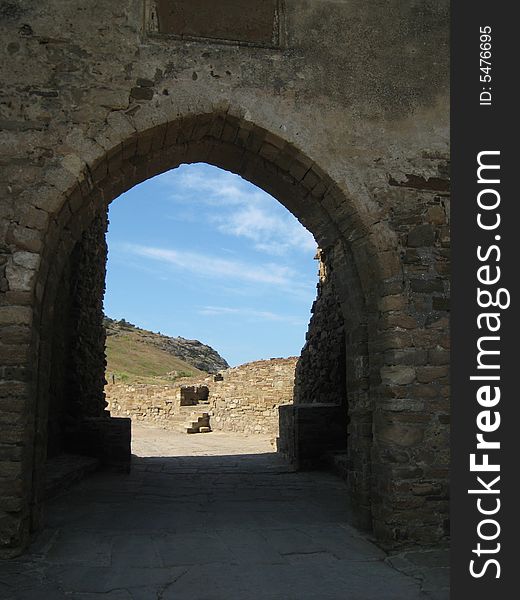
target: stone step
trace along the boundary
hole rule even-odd
[[[192,413],[191,420],[184,423],[183,427],[187,433],[200,433],[198,432],[206,433],[211,431],[209,420],[209,413]]]

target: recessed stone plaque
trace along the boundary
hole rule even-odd
[[[271,47],[280,45],[280,0],[151,0],[147,28],[149,33],[163,34],[182,39],[207,39],[219,42]]]

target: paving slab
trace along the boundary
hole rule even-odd
[[[23,557],[0,563],[0,600],[169,600],[448,600],[448,556],[445,550],[411,549],[389,557],[361,532],[349,525],[350,515],[347,485],[334,474],[321,472],[296,473],[274,452],[268,437],[218,433],[189,435],[133,424],[133,468],[130,475],[95,473],[48,503],[46,527]]]
[[[303,564],[269,565],[209,565],[201,578],[199,573],[192,569],[168,587],[163,596],[165,600],[188,598],[195,600],[219,600],[226,598],[237,600],[254,600],[258,599],[271,600],[373,600],[424,600],[428,598],[418,590],[417,582],[396,572],[389,573],[383,563],[356,563],[331,560],[326,555],[318,554],[311,560],[306,560]]]

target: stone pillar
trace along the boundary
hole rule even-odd
[[[374,405],[372,460],[373,478],[372,498],[374,534],[389,544],[426,543],[437,542],[449,536],[449,469],[450,453],[449,434],[450,412],[449,381],[449,263],[450,259],[449,218],[449,175],[447,162],[439,156],[423,158],[420,164],[424,170],[409,174],[401,180],[392,180],[384,196],[394,204],[392,225],[398,235],[401,253],[401,265],[394,279],[382,283],[383,292],[379,300],[379,318],[377,335],[372,336],[371,359]],[[431,173],[434,167],[436,176],[425,177],[424,172]]]

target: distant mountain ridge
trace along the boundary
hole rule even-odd
[[[221,370],[229,368],[227,361],[223,358],[211,347],[196,340],[192,340],[179,337],[171,337],[139,328],[123,319],[117,321],[105,316],[104,323],[107,335],[107,374],[123,372],[131,376],[158,377],[177,372],[181,375],[198,375],[204,373],[215,373]]]

